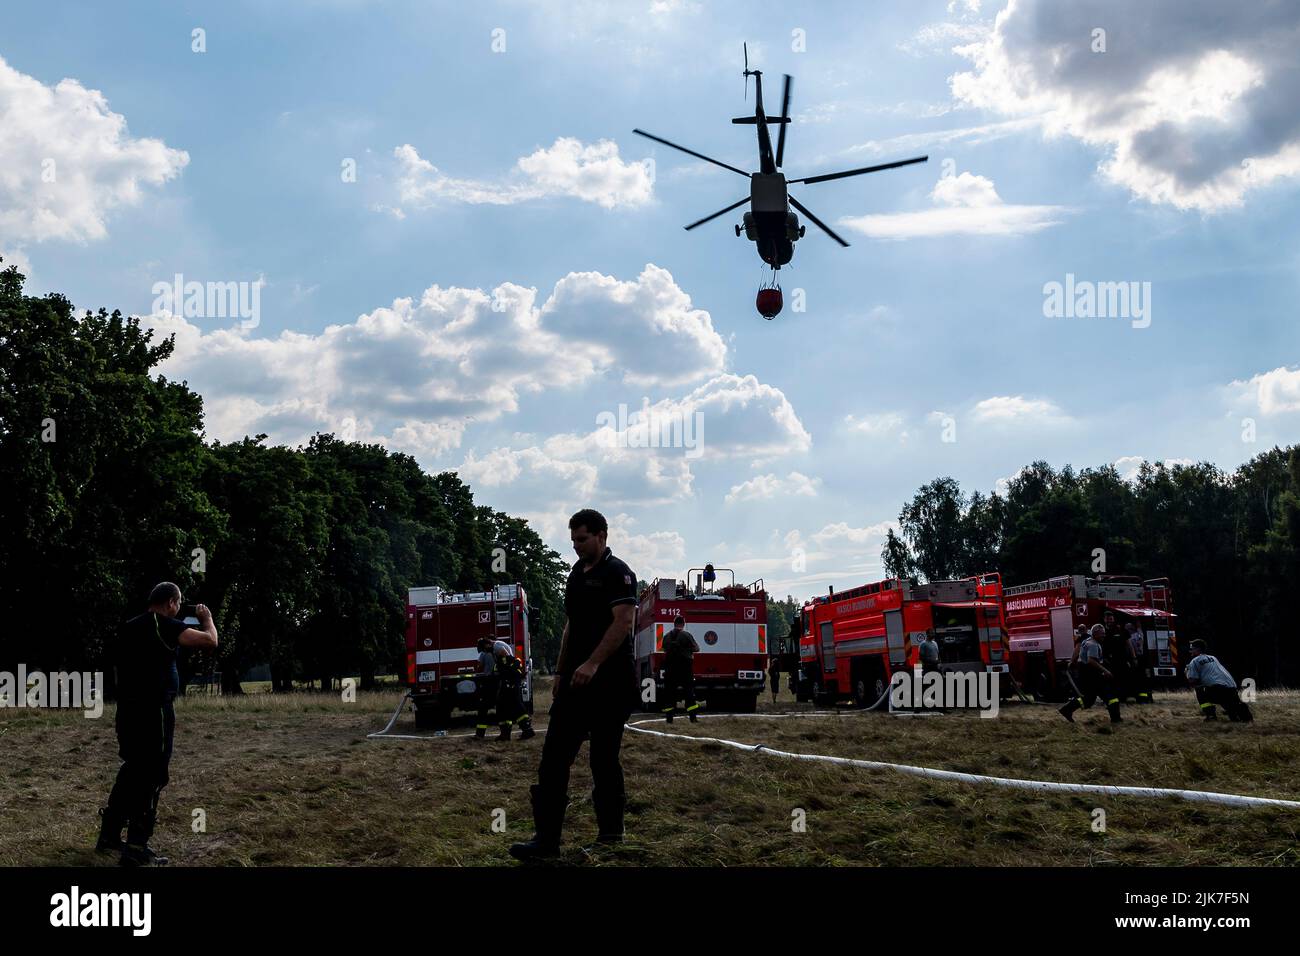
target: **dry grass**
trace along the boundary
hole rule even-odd
[[[629,788],[628,843],[614,850],[583,852],[594,832],[584,754],[575,768],[564,862],[574,864],[691,865],[1005,865],[1200,864],[1297,865],[1300,811],[1217,807],[1174,800],[1057,795],[922,780],[901,775],[748,754],[731,748],[627,733],[622,754]],[[315,693],[191,699],[179,704],[177,748],[156,841],[177,863],[193,865],[494,865],[508,862],[506,844],[531,832],[526,786],[534,779],[541,738],[505,745],[456,736],[426,740],[372,740],[364,736],[383,727],[398,700],[397,690],[360,693],[355,704]],[[997,720],[958,714],[919,720],[852,712],[820,717],[720,718],[673,724],[676,733],[724,737],[798,752],[842,755],[1012,777],[1178,787],[1300,799],[1300,694],[1261,694],[1255,725],[1202,724],[1189,694],[1167,695],[1149,708],[1126,707],[1126,722],[1112,731],[1101,708],[1080,714],[1072,727],[1045,706],[1008,706]],[[61,712],[0,710],[0,742],[8,770],[0,780],[0,865],[105,864],[91,851],[96,817],[117,766],[110,709],[101,721]],[[191,810],[206,810],[207,833],[191,833]],[[1092,832],[1093,809],[1106,810],[1107,832]],[[505,810],[506,832],[493,832],[494,809]],[[415,734],[409,708],[394,732]],[[791,830],[795,810],[806,813],[806,833]],[[474,721],[463,715],[451,734],[467,734]],[[545,725],[546,690],[538,701],[539,726]],[[779,711],[797,709],[784,695]]]

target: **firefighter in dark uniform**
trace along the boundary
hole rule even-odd
[[[1105,700],[1111,723],[1122,722],[1114,673],[1105,665],[1103,644],[1105,629],[1102,624],[1093,625],[1091,633],[1077,646],[1070,666],[1079,696],[1071,698],[1060,710],[1061,715],[1072,723],[1075,710],[1089,708],[1099,698]]]
[[[1127,635],[1118,625],[1114,613],[1108,610],[1103,615],[1104,636],[1102,640],[1103,660],[1106,667],[1112,674],[1112,695],[1122,701],[1126,699],[1126,694],[1132,682],[1134,658],[1133,651]]]
[[[497,717],[500,730],[498,740],[507,741],[511,739],[512,726],[517,723],[521,729],[521,739],[529,739],[535,735],[530,716],[526,711],[522,698],[524,675],[524,665],[513,653],[509,645],[503,641],[496,641],[493,645],[496,673],[498,677]]]
[[[1141,704],[1153,702],[1150,679],[1147,672],[1146,660],[1147,656],[1145,637],[1141,628],[1135,623],[1130,621],[1125,625],[1126,635],[1132,652],[1129,688],[1125,695],[1126,700],[1129,695],[1134,697],[1136,703]]]
[[[177,647],[217,648],[218,634],[207,606],[197,605],[196,616],[204,629],[192,628],[176,617],[181,607],[181,591],[174,583],[162,582],[152,590],[148,610],[119,627],[113,650],[116,678],[117,705],[115,727],[122,764],[105,808],[101,809],[101,831],[95,848],[102,852],[120,852],[123,866],[162,865],[168,861],[148,847],[156,822],[160,793],[167,783],[175,729],[174,700],[179,690]],[[124,844],[121,838],[124,826],[128,835]]]
[[[481,638],[477,643],[479,669],[476,676],[478,699],[478,707],[475,738],[485,738],[488,725],[489,713],[499,697],[499,684],[492,638]]]
[[[1252,722],[1253,716],[1248,705],[1240,699],[1235,680],[1217,658],[1207,653],[1205,640],[1192,640],[1189,646],[1193,656],[1186,666],[1185,675],[1190,685],[1195,689],[1199,706],[1206,720],[1217,720],[1215,705],[1222,706],[1232,722]]]
[[[554,685],[553,700],[536,783],[530,791],[536,833],[531,840],[510,846],[511,856],[523,860],[557,855],[566,806],[570,769],[584,740],[589,740],[589,759],[593,783],[592,799],[599,830],[598,843],[614,843],[623,840],[624,780],[619,754],[625,723],[638,701],[631,634],[636,604],[636,576],[606,545],[608,527],[604,516],[588,508],[573,515],[568,525],[578,558],[569,575],[565,598],[566,619]]]
[[[679,697],[685,697],[686,711],[692,723],[697,721],[696,712],[699,706],[694,693],[693,655],[700,650],[698,643],[692,634],[685,630],[685,618],[678,614],[674,621],[674,628],[663,637],[663,649],[665,657],[664,682],[665,699],[663,711],[667,723],[671,723],[675,714]]]

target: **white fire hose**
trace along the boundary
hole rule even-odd
[[[664,738],[716,744],[752,753],[875,770],[890,770],[903,774],[944,781],[988,785],[1045,792],[1080,793],[1114,796],[1160,798],[1176,798],[1188,801],[1240,807],[1276,807],[1300,810],[1300,801],[1184,789],[1053,782],[992,776],[878,761],[783,751],[760,744],[748,744],[724,738],[696,736],[649,729],[640,725],[660,721],[655,716],[627,722],[626,729],[634,732]],[[838,711],[802,712],[771,714],[698,714],[702,718],[775,719],[793,717],[826,717],[864,714],[877,708],[888,696],[888,689],[871,707],[844,714]],[[409,693],[402,697],[384,730],[366,736],[378,739],[429,740],[474,736],[470,734],[443,735],[439,737],[390,733],[410,697]]]

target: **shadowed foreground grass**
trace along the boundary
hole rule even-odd
[[[750,754],[716,744],[668,740],[628,732],[622,753],[629,789],[628,843],[613,850],[582,851],[595,835],[584,750],[573,776],[564,863],[629,865],[1279,865],[1299,864],[1300,810],[1226,808],[1175,800],[1039,794],[993,787],[930,782],[903,775]],[[507,844],[532,832],[527,796],[543,738],[505,744],[473,740],[471,716],[459,716],[450,737],[377,741],[364,736],[383,727],[400,697],[397,689],[360,693],[355,704],[313,693],[181,700],[176,750],[155,844],[181,865],[494,865],[508,863]],[[1149,708],[1126,707],[1126,723],[1112,729],[1099,706],[1068,725],[1047,706],[1008,705],[995,720],[962,714],[920,719],[854,712],[775,719],[716,718],[672,724],[673,733],[722,737],[796,752],[830,754],[1021,778],[1174,787],[1300,799],[1300,693],[1262,693],[1253,725],[1202,724],[1190,694],[1166,694]],[[114,862],[91,852],[97,817],[117,767],[111,706],[99,721],[64,712],[0,709],[0,745],[7,771],[0,779],[0,865],[103,865]],[[417,734],[408,708],[393,733]],[[206,812],[206,833],[191,832],[194,810]],[[1096,808],[1105,810],[1106,832],[1092,831]],[[548,699],[543,686],[536,714],[543,729]],[[784,694],[776,711],[801,710]]]

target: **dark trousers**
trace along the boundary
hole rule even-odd
[[[1128,666],[1128,690],[1125,697],[1131,697],[1140,704],[1148,704],[1152,701],[1151,690],[1151,679],[1147,675],[1147,667],[1140,661]]]
[[[1216,719],[1215,705],[1223,707],[1231,721],[1249,722],[1253,720],[1253,716],[1248,705],[1241,701],[1237,689],[1218,685],[1196,687],[1196,693],[1202,714],[1208,719]]]
[[[532,790],[535,826],[539,840],[558,844],[565,809],[571,768],[584,741],[589,741],[588,756],[593,783],[592,801],[601,833],[622,833],[625,796],[624,777],[619,757],[625,722],[630,715],[636,686],[629,673],[628,682],[609,681],[576,689],[568,687],[568,677],[557,677],[555,698],[551,706],[538,774],[538,783]]]
[[[116,719],[116,731],[122,763],[109,798],[107,814],[116,820],[125,822],[128,828],[127,843],[138,846],[146,846],[153,833],[161,791],[169,781],[169,766],[174,744],[175,716],[173,703],[169,700],[161,704],[147,705],[119,702]]]
[[[1090,708],[1100,697],[1105,703],[1112,722],[1120,720],[1119,691],[1115,677],[1108,679],[1099,674],[1092,667],[1081,667],[1073,677],[1075,688],[1078,692],[1078,696],[1068,699],[1061,712],[1068,715],[1077,710]]]
[[[693,713],[699,708],[694,692],[693,665],[691,661],[668,661],[665,666],[664,706],[661,712],[670,713],[675,712],[678,699],[685,697],[686,712]]]
[[[490,675],[479,675],[477,679],[478,697],[477,728],[484,728],[488,727],[488,717],[492,708],[497,701],[499,694],[499,680],[496,674]]]
[[[531,722],[531,718],[526,714],[521,695],[522,683],[518,680],[507,677],[500,680],[497,701],[497,721],[502,726],[509,726],[515,723],[525,726]]]

